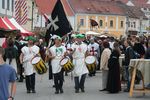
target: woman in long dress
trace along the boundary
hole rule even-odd
[[[109,61],[108,62],[108,66],[109,70],[108,75],[107,87],[107,91],[111,93],[119,93],[117,92],[121,91],[121,87],[120,76],[120,71],[119,58],[120,54],[119,45],[116,41],[114,44],[114,48],[110,57]]]

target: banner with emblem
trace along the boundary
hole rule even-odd
[[[52,12],[50,17],[48,21],[47,30],[45,38],[45,39],[48,44],[49,38],[50,40],[51,35],[55,35],[54,34],[59,36],[61,37],[68,33],[72,31],[72,28],[66,16],[63,6],[61,2],[61,0],[57,0],[57,1]]]

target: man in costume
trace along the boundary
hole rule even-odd
[[[88,46],[88,51],[92,57],[93,56],[94,56],[96,60],[96,64],[98,65],[98,58],[100,53],[99,48],[99,44],[95,42],[95,40],[93,36],[90,40],[90,44]],[[92,76],[90,77],[95,76],[97,66],[94,71],[89,73],[89,76]]]
[[[76,36],[76,40],[74,44],[72,44],[73,61],[74,67],[74,72],[73,70],[74,75],[75,89],[75,93],[79,93],[79,89],[81,89],[81,92],[85,92],[84,89],[84,85],[86,77],[86,75],[88,72],[88,70],[85,63],[85,58],[87,54],[87,46],[86,44],[82,42],[84,38],[84,35],[80,34],[77,34]]]
[[[53,37],[54,41],[54,45],[49,49],[50,52],[49,57],[51,60],[52,72],[54,77],[54,81],[55,89],[56,89],[55,94],[62,93],[63,93],[63,87],[62,89],[63,85],[63,81],[64,81],[63,75],[63,71],[61,65],[60,67],[60,62],[65,56],[66,50],[65,46],[63,46],[61,42],[62,40],[59,36],[55,35]]]
[[[28,38],[27,36],[28,44],[28,45],[23,47],[21,50],[22,52],[20,56],[20,61],[23,65],[25,77],[26,79],[26,83],[27,93],[33,92],[31,93],[36,93],[35,88],[35,71],[33,65],[31,64],[31,60],[36,56],[39,54],[39,47],[35,45],[34,44],[35,38],[31,36],[29,36]]]

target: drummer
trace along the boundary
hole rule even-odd
[[[49,49],[50,54],[49,52],[49,58],[51,59],[52,71],[52,72],[54,76],[54,79],[55,91],[56,89],[55,94],[63,93],[63,80],[64,82],[62,67],[60,65],[60,61],[63,59],[66,52],[66,49],[64,45],[63,47],[61,40],[62,42],[62,38],[56,35],[53,36],[54,41],[54,45]]]
[[[95,40],[93,36],[91,39],[90,37],[90,44],[88,46],[88,51],[90,55],[95,57],[96,58],[96,62],[98,65],[98,58],[100,53],[99,52],[99,44],[95,42]],[[95,76],[96,72],[96,67],[94,72],[90,72],[89,75],[89,76],[93,77],[91,76]]]
[[[30,92],[35,93],[36,93],[35,88],[35,71],[33,65],[31,63],[32,58],[38,54],[39,52],[39,47],[35,45],[34,44],[35,38],[31,36],[30,36],[28,37],[27,38],[28,42],[27,46],[24,46],[21,50],[22,54],[21,52],[20,59],[20,63],[23,64],[24,72],[26,78],[24,79],[26,79],[26,83],[27,93],[32,93]]]
[[[76,36],[75,43],[72,44],[73,57],[74,71],[73,70],[74,74],[75,89],[75,93],[79,93],[79,89],[81,89],[81,92],[85,92],[84,88],[85,78],[86,80],[86,75],[88,72],[88,70],[85,64],[85,58],[87,54],[87,46],[86,44],[82,42],[84,40],[85,36],[81,34],[77,34]]]

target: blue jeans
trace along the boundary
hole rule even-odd
[[[127,81],[127,89],[130,89],[130,84],[129,71],[129,67],[127,66],[125,66],[126,76],[125,74]]]

